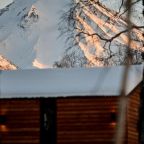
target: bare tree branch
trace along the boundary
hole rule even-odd
[[[136,0],[136,1],[131,3],[122,13],[120,13],[119,17],[120,17],[126,13],[129,9],[131,7],[140,1],[142,0]],[[125,0],[121,0],[123,1]],[[124,5],[124,2],[123,3]],[[119,12],[120,12],[120,11],[119,10]]]
[[[97,0],[72,0],[69,6],[69,10],[62,15],[59,29],[61,32],[61,36],[66,35],[67,37],[66,42],[69,42],[70,45],[69,48],[72,48],[76,46],[84,52],[84,55],[88,55],[86,57],[89,62],[93,59],[93,64],[95,65],[97,60],[99,63],[103,63],[103,65],[112,65],[125,64],[125,59],[123,53],[119,54],[121,53],[118,52],[125,51],[125,53],[128,46],[128,35],[127,20],[124,20],[119,17],[118,14],[112,11],[104,6]],[[138,54],[142,51],[144,51],[143,46],[144,40],[142,35],[142,31],[144,28],[144,26],[137,26],[133,24],[132,23],[131,30],[132,43],[131,46],[131,52],[133,55],[133,59],[132,63],[140,63],[141,61],[141,56]],[[123,7],[125,0],[122,0],[121,7],[120,5],[119,12],[122,7]],[[131,6],[140,1],[138,0],[131,3]],[[94,52],[93,56],[92,56],[91,50],[92,48]],[[88,56],[90,56],[94,57],[92,59]]]

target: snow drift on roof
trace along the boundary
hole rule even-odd
[[[0,98],[18,98],[18,97],[22,98],[27,97],[27,98],[38,97],[48,97],[71,96],[87,96],[85,95],[94,96],[117,96],[120,94],[120,90],[121,84],[124,68],[124,66],[120,66],[116,67],[96,68],[84,68],[62,69],[55,69],[33,70],[28,70],[6,71],[1,71],[0,78],[0,84],[1,93]],[[129,94],[142,80],[142,76],[143,66],[141,65],[133,65],[135,66],[130,66],[130,71],[129,69],[127,88],[126,93]]]

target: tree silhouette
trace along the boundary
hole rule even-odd
[[[88,62],[95,66],[118,65],[126,64],[126,61],[125,57],[128,45],[128,35],[127,20],[124,15],[126,14],[130,6],[134,5],[141,0],[133,1],[129,7],[124,7],[125,0],[122,0],[120,7],[117,13],[107,8],[103,5],[97,0],[72,0],[69,5],[68,11],[63,13],[61,20],[59,24],[59,29],[62,35],[66,35],[67,39],[66,40],[69,44],[68,50],[76,47],[82,50]],[[142,33],[144,26],[138,26],[132,23],[131,28],[131,41],[130,52],[132,56],[132,61],[127,61],[128,62],[134,64],[141,63],[142,61],[141,53],[144,52],[144,44],[143,33]],[[123,7],[123,11],[121,10]]]

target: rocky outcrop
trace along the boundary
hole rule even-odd
[[[17,68],[17,66],[16,66],[2,56],[0,54],[0,70],[16,70]]]

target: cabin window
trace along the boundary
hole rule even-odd
[[[6,116],[4,115],[0,115],[0,125],[5,125],[7,120]]]

